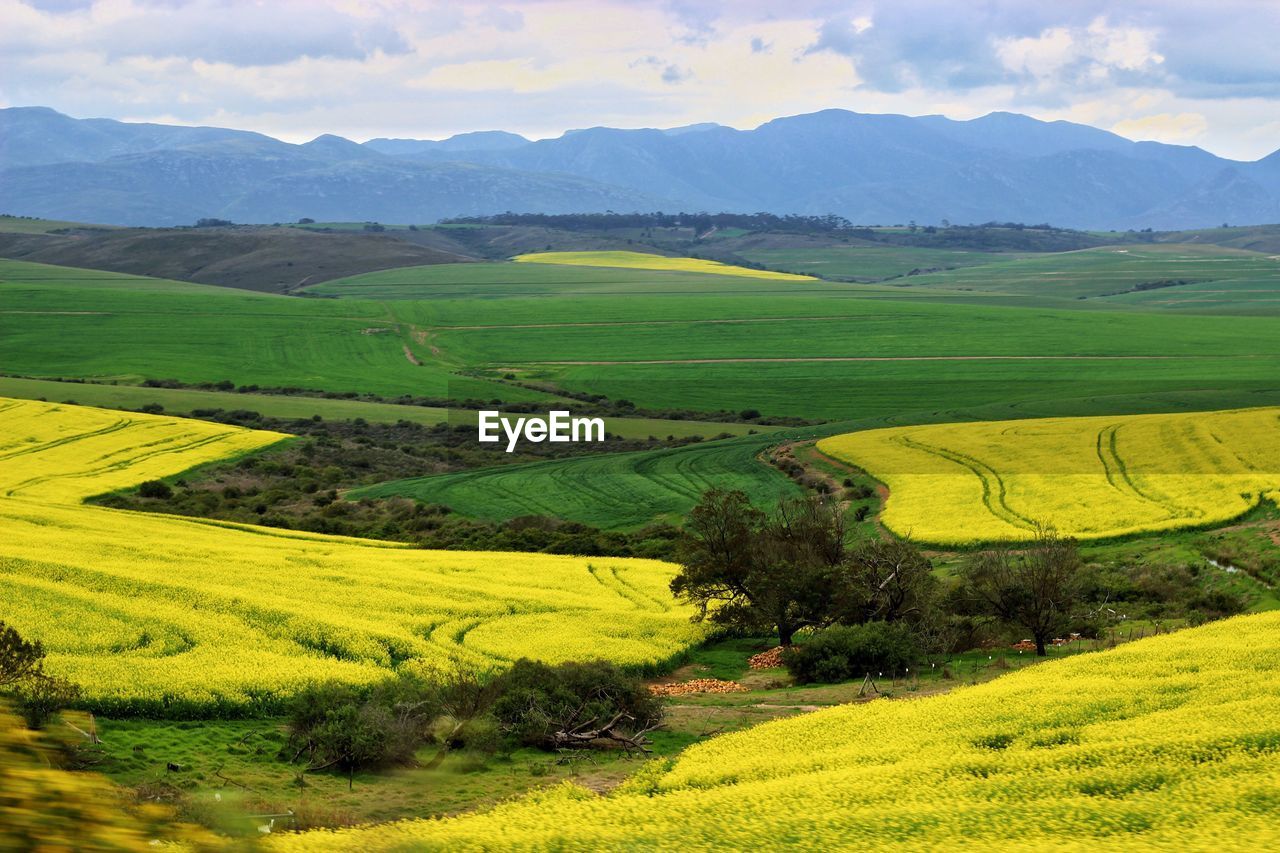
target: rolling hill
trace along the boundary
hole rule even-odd
[[[986,850],[1218,850],[1228,838],[1239,849],[1273,850],[1278,840],[1273,814],[1280,788],[1274,696],[1280,685],[1280,655],[1274,642],[1280,615],[1271,613],[1228,620],[1023,670],[986,683],[937,696],[846,705],[719,736],[692,746],[673,760],[655,761],[606,797],[570,783],[473,815],[274,837],[271,847],[285,851],[516,849],[580,850],[609,848],[754,849],[766,838],[769,849]]]
[[[392,237],[358,232],[321,233],[299,229],[268,227],[157,229],[84,229],[72,227],[59,234],[28,234],[8,232],[9,223],[23,220],[0,221],[0,256],[46,264],[103,270],[264,291],[285,292],[313,284],[375,270],[467,261],[469,256]]]

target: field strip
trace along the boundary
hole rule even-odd
[[[866,470],[888,487],[889,496],[880,520],[889,531],[933,544],[966,544],[1027,538],[1031,519],[1053,525],[1061,534],[1087,540],[1232,522],[1266,502],[1280,500],[1280,460],[1274,450],[1280,438],[1280,408],[1255,408],[1221,411],[973,422],[875,429],[824,438],[816,444],[822,453]]]
[[[1008,504],[1005,482],[994,468],[974,457],[955,451],[926,444],[907,435],[901,435],[897,440],[905,446],[946,459],[966,468],[981,481],[983,493],[982,502],[993,515],[1014,526],[1034,531],[1036,525],[1035,521],[1019,513]]]
[[[651,667],[680,655],[705,633],[668,593],[674,566],[654,560],[495,552],[423,550],[409,544],[85,505],[83,499],[281,441],[283,434],[146,414],[128,415],[81,406],[0,399],[0,427],[6,455],[0,467],[0,591],[5,620],[46,644],[49,670],[82,685],[82,706],[101,712],[198,717],[277,711],[302,684],[330,679],[353,685],[376,682],[402,667],[435,669],[461,661],[487,668],[502,667],[523,656],[552,663],[596,657],[631,666]]]
[[[637,360],[563,360],[518,362],[526,364],[569,366],[608,365],[707,364],[738,363],[794,363],[817,362],[904,362],[927,361],[1137,361],[1164,360],[1197,360],[1209,358],[1231,359],[1263,356],[1154,355],[1064,355],[1058,356],[1036,355],[954,355],[950,356],[823,356],[801,357],[749,357]]]
[[[161,446],[134,455],[126,459],[118,459],[114,462],[95,467],[89,467],[73,472],[55,472],[43,474],[21,481],[9,484],[5,495],[11,497],[18,495],[22,490],[57,479],[85,479],[97,477],[109,472],[124,470],[146,460],[162,455],[187,453],[212,444],[226,442],[231,434],[216,434],[203,436],[178,436]],[[184,441],[180,444],[175,444],[176,441]]]
[[[800,321],[843,321],[860,319],[855,315],[824,315],[820,316],[788,316],[774,317],[709,319],[705,318],[687,319],[619,321],[548,323],[473,325],[445,325],[432,327],[432,331],[456,331],[558,328],[591,327],[621,327],[646,326],[743,324]]]
[[[6,460],[21,456],[41,453],[70,443],[103,436],[127,428],[132,422],[126,418],[121,418],[106,426],[93,430],[74,434],[41,443],[33,443],[22,447],[18,449],[0,453],[0,460]],[[15,407],[6,407],[7,410]]]
[[[1176,511],[1166,503],[1142,491],[1131,478],[1117,448],[1117,434],[1120,424],[1111,424],[1099,431],[1096,446],[1097,454],[1107,480],[1112,487],[1130,497],[1153,505],[1161,509],[1169,519],[1186,515]]]

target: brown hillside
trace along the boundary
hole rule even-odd
[[[121,272],[261,291],[291,292],[303,286],[365,272],[398,267],[471,261],[472,257],[379,234],[331,232],[323,233],[276,227],[219,227],[191,229],[164,229],[74,230],[59,234],[0,233],[0,256],[42,263]]]

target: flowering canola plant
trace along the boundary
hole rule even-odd
[[[1213,412],[1021,420],[888,428],[839,435],[817,442],[821,452],[865,469],[887,485],[891,493],[881,520],[894,533],[929,542],[952,544],[1031,538],[1038,524],[1052,524],[1061,534],[1086,539],[1228,522],[1266,499],[1280,498],[1280,408],[1261,408]]]
[[[367,828],[305,833],[270,840],[279,851],[677,848],[683,850],[760,849],[1012,850],[1021,851],[1280,849],[1280,703],[1280,611],[1234,619],[1031,667],[992,681],[927,698],[847,705],[758,726],[697,744],[672,761],[654,761],[608,797],[567,785],[501,806],[483,814],[440,820],[414,820]]]
[[[687,607],[676,604],[667,587],[676,567],[661,561],[505,553],[428,551],[389,543],[83,505],[82,499],[284,440],[279,434],[189,420],[0,398],[0,618],[48,648],[48,670],[82,685],[89,706],[104,711],[172,716],[240,713],[276,705],[307,681],[331,679],[360,683],[378,680],[393,670],[453,666],[499,667],[522,656],[549,661],[600,658],[635,666],[657,665],[676,656],[702,636]]]
[[[517,262],[561,265],[588,266],[725,275],[729,276],[788,281],[815,281],[814,277],[806,275],[754,269],[708,260],[685,257],[671,257],[627,251],[581,251],[577,252],[544,252],[523,254],[512,258]]]

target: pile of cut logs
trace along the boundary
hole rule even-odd
[[[711,678],[701,678],[679,683],[661,684],[650,685],[650,691],[654,694],[660,696],[670,696],[700,693],[715,693],[720,694],[746,691],[745,686],[733,681],[727,681]]]
[[[749,659],[749,668],[754,670],[776,668],[783,666],[782,660],[783,646],[778,646],[768,651],[757,654],[753,656]]]

